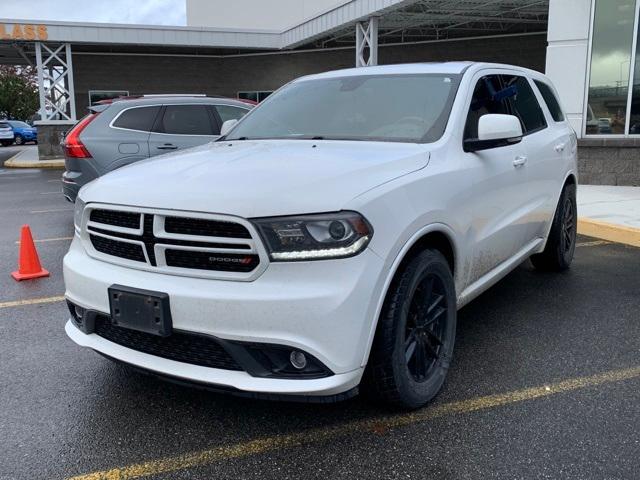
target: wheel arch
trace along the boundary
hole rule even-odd
[[[375,310],[372,314],[373,320],[367,343],[367,347],[362,362],[363,368],[367,364],[378,328],[380,316],[389,291],[402,268],[418,253],[428,248],[432,248],[441,252],[447,261],[451,269],[455,285],[457,277],[462,270],[459,264],[459,249],[456,243],[454,232],[448,225],[436,223],[424,227],[414,234],[403,246],[395,257],[389,269],[379,296]]]

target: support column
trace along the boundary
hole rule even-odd
[[[71,47],[69,43],[57,44],[47,44],[40,42],[36,42],[35,47],[38,78],[38,85],[40,101],[40,111],[41,121],[76,121],[75,102],[73,83],[73,75],[71,53]]]
[[[76,122],[76,116],[71,47],[70,43],[51,43],[35,42],[36,63],[40,106],[39,110],[40,120],[35,122],[38,128],[38,156],[42,160],[64,157],[60,144],[65,134]]]
[[[371,17],[366,21],[356,23],[356,67],[374,66],[378,64],[378,29],[379,17]]]

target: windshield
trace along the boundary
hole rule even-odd
[[[329,139],[416,142],[433,142],[440,138],[444,132],[459,81],[459,75],[429,74],[397,75],[368,75],[298,81],[290,84],[269,97],[226,136],[228,140],[261,139],[275,138],[282,139]]]
[[[18,128],[31,128],[27,123],[20,121],[9,121],[9,122],[13,127]]]

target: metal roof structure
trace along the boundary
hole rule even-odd
[[[198,27],[133,25],[0,19],[0,25],[30,24],[47,26],[47,42],[66,42],[78,46],[99,45],[110,48],[120,45],[141,49],[153,47],[203,49],[222,55],[226,52],[276,50],[287,50],[299,48],[322,48],[353,45],[355,41],[355,23],[378,16],[378,41],[380,45],[483,35],[534,32],[545,32],[547,27],[549,0],[346,0],[336,6],[283,31],[261,30],[244,30]],[[15,61],[22,61],[7,44],[19,47],[27,38],[11,38],[10,32],[0,41],[0,62],[13,55]]]

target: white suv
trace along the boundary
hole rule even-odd
[[[576,137],[564,117],[550,81],[540,73],[506,65],[464,63],[386,66],[338,71],[301,78],[285,86],[239,122],[221,141],[116,170],[82,188],[75,207],[75,237],[63,264],[71,317],[65,330],[73,341],[118,361],[167,377],[249,396],[322,401],[346,399],[361,390],[408,409],[426,404],[441,388],[452,359],[456,327],[456,311],[530,257],[539,269],[560,271],[569,267],[574,253],[576,233]]]

